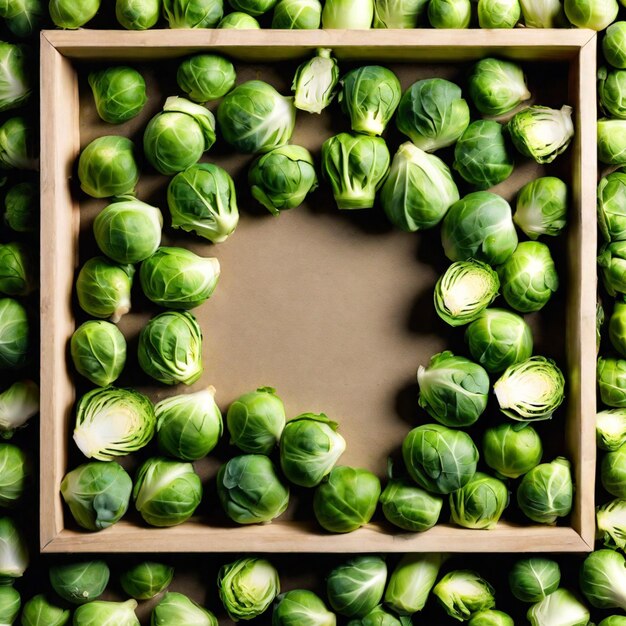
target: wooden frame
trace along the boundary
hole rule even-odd
[[[446,30],[360,31],[256,31],[216,30],[124,32],[120,31],[42,31],[41,36],[41,209],[41,319],[41,550],[45,552],[235,552],[246,550],[261,552],[405,552],[409,551],[484,552],[582,552],[594,549],[595,434],[595,338],[596,246],[595,195],[596,175],[595,32],[586,30],[517,29],[501,31]],[[569,64],[570,97],[576,104],[571,217],[568,248],[573,285],[569,290],[567,330],[570,405],[567,427],[567,446],[574,468],[576,491],[571,527],[521,526],[502,522],[492,531],[466,530],[443,524],[423,533],[387,533],[375,523],[348,535],[326,535],[313,524],[276,521],[269,526],[215,528],[193,522],[166,529],[145,529],[123,521],[100,533],[84,533],[64,528],[64,511],[58,488],[66,469],[68,430],[75,393],[66,362],[66,344],[75,327],[71,308],[74,272],[77,258],[78,206],[70,191],[68,182],[79,147],[77,76],[72,63],[76,60],[139,60],[176,57],[202,50],[215,50],[237,58],[288,59],[320,47],[332,48],[338,58],[407,59],[437,61],[469,60],[491,54],[502,54],[510,58],[530,60],[566,60]]]

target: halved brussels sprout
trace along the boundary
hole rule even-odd
[[[155,25],[160,17],[161,9],[161,0],[116,0],[116,18],[122,27],[131,30],[143,30],[148,29]]]
[[[198,54],[183,61],[180,65],[177,72],[177,82],[180,88],[195,102],[201,103],[218,99],[224,96],[234,87],[236,80],[236,73],[233,64],[222,56],[209,54]]]
[[[101,560],[53,564],[49,569],[49,578],[54,591],[62,598],[68,602],[79,605],[92,601],[102,595],[106,588],[109,581],[110,571],[105,561]]]
[[[487,465],[496,471],[497,476],[515,479],[529,471],[540,463],[543,452],[542,441],[535,429],[525,423],[504,423],[487,429],[483,437],[483,457]]]
[[[603,540],[605,546],[612,549],[621,549],[623,552],[626,548],[626,499],[615,499],[604,504],[596,508],[596,538]]]
[[[508,574],[509,585],[512,593],[520,602],[535,603],[539,602],[559,588],[561,577],[559,565],[556,561],[542,557],[534,557],[517,560]]]
[[[615,451],[626,442],[626,410],[621,407],[616,409],[602,410],[596,414],[596,441],[598,448],[608,451]]]
[[[447,613],[452,617],[461,621],[469,620],[471,616],[477,612],[489,609],[495,606],[494,588],[476,572],[468,570],[456,570],[448,573],[433,587],[433,593]]]
[[[485,115],[498,116],[506,114],[531,97],[527,87],[524,73],[520,65],[511,61],[492,58],[486,58],[477,62],[472,69],[469,80],[469,91],[472,101],[478,110]],[[519,19],[520,11],[519,4],[516,0],[515,5],[510,4],[506,6],[517,7],[517,16],[515,23]]]
[[[163,0],[163,14],[170,28],[213,28],[218,24],[223,15],[223,0]]]
[[[548,176],[535,179],[522,187],[518,193],[516,204],[516,210],[513,216],[514,223],[531,239],[535,240],[542,235],[557,236],[562,232],[567,223],[567,200],[568,192],[566,184],[559,178]]]
[[[0,298],[0,370],[23,368],[28,363],[30,343],[30,326],[27,313],[23,305],[11,298]],[[1,417],[2,413],[0,410],[0,424],[2,421]]]
[[[175,568],[161,563],[149,561],[144,561],[124,571],[120,577],[120,583],[124,591],[130,596],[138,600],[146,600],[154,597],[166,589],[172,581]]]
[[[145,80],[139,72],[129,66],[116,66],[97,71],[91,72],[87,78],[92,91],[98,115],[105,121],[114,124],[120,124],[131,119],[139,114],[147,101]],[[118,0],[117,9],[119,10],[120,4]]]
[[[332,55],[332,50],[327,48],[320,48],[314,57],[298,66],[293,81],[291,88],[294,93],[294,106],[298,109],[313,113],[319,113],[328,106],[334,98],[337,84],[339,79],[339,70],[336,59]]]
[[[404,615],[410,615],[423,609],[437,578],[444,559],[444,555],[437,553],[429,554],[407,554],[402,557],[390,576],[384,597],[384,603],[399,614]]]
[[[509,493],[507,487],[502,481],[481,472],[476,472],[468,482],[458,490],[450,494],[449,500],[451,512],[451,519],[461,527],[473,529],[491,529],[495,527],[509,502]]]

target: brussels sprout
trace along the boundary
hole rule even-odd
[[[0,587],[0,623],[6,626],[11,626],[16,620],[20,611],[21,603],[21,598],[20,593],[11,586],[5,585]]]
[[[22,380],[13,384],[0,393],[0,437],[7,439],[11,438],[15,430],[25,425],[29,419],[39,412],[39,388],[37,384],[30,380]]]
[[[465,196],[451,206],[442,223],[441,238],[446,256],[452,261],[462,261],[470,259],[480,260],[491,265],[498,265],[505,262],[511,255],[517,246],[518,241],[509,203],[498,195],[484,191],[477,191]]]
[[[454,29],[463,29],[469,27],[471,16],[471,4],[469,0],[430,0],[428,4],[427,14],[430,25],[434,28],[443,29],[453,28]]]
[[[614,67],[622,69],[626,67],[626,21],[616,21],[607,28],[605,35],[602,41],[602,51],[607,62]]]
[[[176,175],[170,182],[167,192],[167,200],[172,220],[172,227],[194,233],[214,243],[224,242],[236,228],[239,218],[234,182],[227,172],[215,164],[199,163]]]
[[[286,421],[284,406],[272,387],[261,387],[255,391],[247,393],[241,396],[230,405],[227,414],[227,427],[231,438],[231,442],[245,452],[260,454],[270,454],[278,443]]]
[[[233,64],[225,58],[218,55],[206,54],[198,54],[183,61],[178,68],[176,78],[178,84],[182,91],[186,93],[192,101],[201,103],[221,98],[225,95],[234,87],[236,80],[236,73]]]
[[[626,550],[626,499],[615,499],[604,504],[596,508],[596,538],[603,540],[605,546],[612,549],[617,549]]]
[[[260,29],[260,24],[254,17],[243,12],[234,12],[225,16],[218,24],[217,28],[224,29]]]
[[[442,498],[430,494],[406,480],[393,479],[388,482],[380,497],[380,501],[383,514],[388,521],[401,529],[413,532],[419,532],[427,530],[437,524],[443,503]]]
[[[185,170],[198,162],[201,157],[215,143],[215,120],[213,114],[203,106],[181,97],[173,96],[167,99],[163,107],[163,111],[151,119],[144,131],[143,142],[144,153],[147,159],[156,170],[165,175],[172,175]]]
[[[608,406],[618,408],[622,408],[626,407],[626,360],[620,359],[599,357],[597,363],[597,380],[601,401]]]
[[[599,352],[602,335],[602,328],[604,324],[605,320],[605,315],[601,300],[597,297],[596,308],[596,356]]]
[[[279,0],[274,9],[271,27],[274,29],[316,29],[320,28],[322,8],[320,0]]]
[[[34,232],[37,228],[39,219],[38,212],[39,191],[36,184],[31,182],[23,182],[14,186],[7,192],[4,202],[6,211],[4,215],[6,222],[10,228],[17,232],[29,233]]]
[[[19,107],[24,104],[30,97],[32,90],[29,60],[30,53],[28,47],[0,41],[0,112]]]
[[[601,549],[589,554],[584,561],[580,570],[580,589],[593,607],[604,609],[618,608],[626,612],[626,560],[623,555],[615,551],[607,549]]]
[[[509,493],[506,486],[502,481],[481,472],[476,472],[467,484],[451,494],[449,500],[452,521],[463,527],[473,529],[490,529],[495,528],[501,516],[509,502]]]
[[[26,311],[22,304],[12,298],[0,298],[0,370],[22,368],[27,362],[29,357],[30,339],[30,326]],[[0,423],[3,421],[0,416]]]
[[[64,29],[78,29],[94,18],[100,8],[101,0],[81,0],[79,3],[74,0],[50,0],[49,5],[49,10],[50,16],[55,25]]]
[[[187,461],[197,460],[209,454],[217,444],[223,432],[222,415],[214,399],[215,391],[213,386],[194,393],[173,396],[160,401],[155,407],[155,412],[157,420],[157,438],[160,451],[180,459]]]
[[[274,605],[272,619],[272,626],[336,626],[336,615],[327,609],[321,598],[311,591],[300,589],[294,589],[278,596]]]
[[[110,387],[92,389],[79,399],[76,414],[76,424],[73,437],[76,444],[86,457],[104,461],[108,461],[138,450],[147,444],[154,434],[156,421],[154,407],[148,397],[134,390]]]
[[[29,249],[24,244],[17,242],[12,243],[0,244],[0,292],[12,296],[24,296],[30,294],[36,287],[36,264]]]
[[[180,383],[191,385],[199,379],[203,372],[202,355],[202,332],[196,319],[190,312],[167,311],[152,318],[140,332],[138,348],[138,358],[139,364],[143,371],[156,380],[167,385],[174,385]]]
[[[605,164],[621,166],[626,164],[626,120],[601,118],[597,122],[597,130],[598,160]]]
[[[409,137],[414,144],[419,148],[429,152],[451,145],[461,136],[469,124],[470,120],[469,108],[467,102],[463,99],[460,87],[452,82],[438,78],[416,81],[405,92],[400,101],[396,117],[396,125],[401,132]]]
[[[459,199],[459,193],[448,166],[436,156],[426,153],[409,142],[405,142],[400,146],[393,159],[388,176],[383,185],[380,196],[380,202],[387,216],[392,223],[403,230],[411,232],[434,227],[442,220],[451,205]]]
[[[326,140],[322,146],[322,170],[325,177],[331,184],[333,195],[339,209],[363,209],[373,207],[376,193],[382,185],[389,170],[390,155],[385,142],[382,138],[363,135],[352,135],[348,133],[341,133]]]
[[[606,618],[599,622],[598,626],[626,626],[626,616],[613,615]]]
[[[409,615],[423,609],[438,576],[439,570],[443,562],[443,555],[435,552],[430,554],[406,554],[396,566],[390,577],[384,596],[385,604],[401,615]]]
[[[250,620],[260,615],[267,610],[280,591],[280,582],[278,572],[270,562],[260,558],[248,557],[239,559],[222,567],[219,572],[217,582],[219,596],[229,616],[234,620]]]
[[[5,15],[6,19],[5,21],[6,25],[12,33],[18,37],[29,37],[35,32],[39,30],[41,24],[47,17],[47,12],[42,5],[42,0],[8,0],[7,4],[11,5],[12,10]]]
[[[369,556],[365,555],[355,557],[341,564],[333,569],[326,579],[326,592],[330,606],[338,613],[347,617],[364,617],[381,602],[387,579],[387,567],[384,559],[379,556]]]
[[[223,4],[222,0],[163,0],[163,14],[170,28],[213,28],[218,24],[223,15]]]
[[[45,595],[39,594],[25,602],[22,609],[21,622],[21,626],[63,626],[69,622],[70,616],[70,611],[56,606],[49,602]],[[77,623],[75,619],[74,623]]]
[[[336,59],[332,55],[332,49],[320,48],[314,57],[298,66],[290,89],[294,92],[294,106],[298,109],[313,113],[319,113],[328,106],[334,98],[337,84],[339,79],[339,70]]]
[[[599,102],[602,110],[608,116],[621,119],[626,119],[626,95],[624,92],[626,89],[626,73],[622,70],[610,69],[606,67],[599,67],[597,75],[598,80],[597,89]]]
[[[468,626],[514,626],[514,621],[510,616],[503,612],[493,609],[489,609],[474,614],[468,623]]]
[[[30,465],[28,457],[22,449],[17,446],[6,443],[0,443],[0,507],[10,508],[17,504],[22,497],[24,493],[27,481],[30,475]]]
[[[326,530],[330,532],[342,533],[351,532],[368,523],[374,514],[381,491],[380,481],[374,474],[365,469],[342,466],[337,466],[331,470],[328,476],[316,489],[313,502],[313,510],[318,523]]]
[[[348,622],[347,626],[405,626],[410,623],[410,618],[405,616],[400,619],[390,612],[388,611],[381,605],[376,607],[366,615],[360,619],[355,619]]]
[[[499,29],[506,28],[514,28],[520,19],[521,13],[521,8],[519,0],[478,0],[477,9],[479,28]]]
[[[278,0],[229,0],[229,3],[235,11],[241,11],[253,16],[258,16],[269,12],[276,4]]]
[[[530,603],[538,603],[551,594],[559,587],[561,578],[560,568],[556,561],[541,557],[534,557],[517,560],[508,574],[509,585],[512,593],[519,601]]]
[[[130,596],[138,600],[147,600],[154,597],[166,589],[172,581],[174,572],[174,568],[170,566],[160,563],[148,561],[144,561],[124,571],[120,577],[120,583],[124,591]]]
[[[607,452],[602,460],[601,467],[601,482],[606,491],[612,495],[619,498],[626,499],[626,444],[622,444],[620,447],[613,451]]]
[[[217,477],[217,490],[222,507],[230,519],[239,524],[267,523],[280,515],[286,510],[289,499],[289,488],[281,481],[272,462],[267,456],[260,454],[248,454],[234,457],[220,467]]]
[[[626,172],[616,171],[601,179],[598,185],[597,194],[597,210],[598,226],[604,238],[607,243],[626,240]]]
[[[615,350],[622,356],[626,356],[626,302],[622,297],[622,300],[616,299],[612,313],[609,321],[608,332],[610,341]]]
[[[133,118],[141,112],[147,100],[145,80],[139,72],[127,66],[119,66],[91,72],[88,77],[88,82],[91,87],[98,115],[105,121],[114,124],[120,124]]]
[[[527,618],[532,626],[556,626],[560,624],[566,624],[569,626],[586,626],[589,622],[590,615],[587,609],[573,593],[566,589],[560,588],[547,595],[543,600],[530,607],[527,613]]]
[[[26,541],[19,528],[12,518],[6,517],[0,517],[0,577],[1,587],[13,584],[14,579],[22,577],[29,564],[29,556]]]
[[[422,21],[427,9],[428,0],[374,0],[374,13],[373,28],[385,28],[390,29],[405,28],[403,29],[416,28]]]
[[[140,626],[140,623],[136,616],[135,611],[137,603],[133,598],[124,602],[98,601],[91,602],[81,606],[75,611],[73,619],[73,626]]]
[[[403,441],[402,448],[403,459],[410,476],[420,487],[437,494],[445,495],[460,488],[468,482],[475,473],[479,454],[470,436],[465,432],[448,428],[438,424],[425,424],[410,431]]]
[[[278,215],[282,211],[297,207],[304,201],[308,193],[314,190],[318,185],[313,159],[309,151],[300,146],[292,145],[286,145],[272,150],[258,157],[251,165],[248,174],[248,181],[250,185],[252,196],[274,215]]]
[[[448,614],[455,619],[462,621],[468,620],[477,612],[489,609],[495,606],[494,588],[477,573],[469,570],[456,570],[448,573],[433,587],[433,593]]]
[[[596,441],[598,448],[608,451],[615,451],[626,442],[626,410],[618,408],[618,409],[605,410],[601,411],[596,414]]]
[[[565,104],[560,110],[538,105],[532,105],[516,114],[509,122],[507,126],[511,139],[515,147],[522,155],[532,158],[538,163],[542,164],[551,162],[568,147],[574,134],[574,129],[571,117],[573,109]]]
[[[483,441],[483,456],[487,465],[496,471],[497,476],[515,479],[529,471],[540,463],[543,452],[542,442],[535,429],[525,423],[504,423],[487,429],[484,434]]]
[[[74,562],[52,565],[49,569],[49,578],[54,591],[62,598],[68,602],[79,605],[89,602],[99,597],[105,590],[109,581],[110,573],[108,565],[102,559],[82,562]]]
[[[176,624],[194,626],[218,626],[218,621],[214,615],[183,594],[175,592],[167,592],[156,606],[152,609],[150,626],[173,626]]]
[[[560,26],[564,20],[563,11],[561,0],[520,0],[520,3],[525,26],[531,28],[552,28]]]
[[[513,220],[517,225],[530,239],[535,240],[542,235],[556,236],[560,234],[567,224],[567,198],[568,192],[566,184],[557,177],[540,177],[523,186],[519,192],[517,198],[516,211],[513,216]]]
[[[157,22],[160,16],[161,0],[116,0],[115,10],[117,20],[122,27],[131,30],[144,30],[153,27]]]
[[[597,31],[603,30],[615,21],[618,13],[619,7],[617,0],[564,0],[564,12],[571,24],[580,28],[588,28]]]
[[[183,523],[191,517],[200,503],[202,496],[202,485],[199,477],[195,472],[191,463],[185,463],[160,457],[155,457],[146,460],[138,469],[133,488],[133,499],[137,510],[141,515],[145,522],[152,526],[163,527],[168,527]]]
[[[322,15],[322,29],[367,29],[371,28],[374,12],[374,0],[325,0]]]
[[[36,155],[38,144],[35,138],[35,133],[34,129],[28,121],[23,117],[12,117],[4,122],[0,128],[0,169],[38,170],[39,165],[39,161]]]
[[[623,294],[626,293],[626,241],[618,241],[604,245],[600,248],[600,252],[597,258],[597,262],[600,269],[605,288],[610,295],[615,297],[617,293]]]

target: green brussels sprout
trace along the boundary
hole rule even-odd
[[[472,616],[468,623],[468,626],[514,626],[514,620],[507,614],[498,610],[493,609],[489,609],[484,611],[480,611]]]
[[[300,589],[295,589],[279,595],[276,599],[273,610],[272,621],[272,626],[336,626],[336,615],[329,611],[321,598],[311,591]]]
[[[367,29],[371,28],[374,12],[374,0],[325,0],[322,15],[322,29]]]
[[[607,451],[615,451],[626,442],[626,410],[621,408],[599,411],[596,415],[596,441],[598,448]]]
[[[329,604],[338,613],[347,617],[363,617],[369,613],[381,602],[387,579],[387,567],[384,559],[379,556],[371,556],[365,555],[355,557],[335,567],[326,578],[326,592]]]
[[[510,306],[520,312],[526,313],[540,310],[545,306],[559,286],[559,281],[549,247],[541,242],[530,241],[520,243],[504,263],[498,270],[500,278],[503,297]]]
[[[170,182],[167,192],[167,200],[172,220],[172,227],[194,233],[214,243],[224,242],[236,228],[239,218],[234,182],[228,173],[217,165],[206,163],[199,163],[176,175]]]
[[[313,158],[308,150],[300,146],[292,145],[286,145],[272,150],[258,157],[251,165],[248,174],[248,181],[250,185],[252,196],[257,200],[274,215],[278,215],[282,211],[297,207],[305,200],[306,196],[318,186],[317,178],[314,166]]]
[[[0,41],[0,111],[4,111],[22,106],[30,97],[32,91],[30,63],[30,52],[26,46]]]
[[[267,456],[260,454],[247,454],[234,457],[220,467],[217,477],[217,490],[222,507],[230,519],[239,524],[268,523],[286,510],[289,499],[289,487],[281,481],[273,463]]]
[[[609,294],[614,297],[618,294],[626,294],[626,241],[617,241],[612,243],[604,245],[600,248],[600,252],[597,258],[597,263],[600,270],[605,288]]]
[[[132,265],[119,265],[104,257],[94,257],[86,262],[79,272],[76,282],[76,291],[80,307],[91,316],[99,318],[110,318],[112,322],[117,323],[123,315],[129,312],[131,308],[130,297],[133,277],[135,270]]]
[[[5,585],[0,587],[0,622],[6,626],[11,626],[16,620],[20,611],[21,605],[21,598],[20,593],[11,586]]]
[[[226,418],[228,430],[231,438],[230,442],[245,452],[257,454],[265,454],[269,455],[278,444],[284,427],[286,418],[283,403],[272,387],[261,387],[255,391],[244,394],[234,401],[229,407]]]
[[[373,28],[378,28],[395,29],[402,28],[404,29],[417,28],[422,21],[427,9],[428,0],[374,0],[374,13]]]
[[[476,529],[490,529],[495,528],[502,514],[509,503],[509,493],[507,487],[502,481],[481,472],[476,472],[469,482],[456,491],[450,494],[449,500],[451,512],[451,518],[454,523],[465,528]]]
[[[556,561],[541,557],[533,557],[518,560],[513,566],[509,573],[508,580],[512,594],[520,601],[530,603],[540,602],[559,587],[561,578],[560,568]]]
[[[597,130],[598,160],[602,163],[621,166],[626,164],[626,120],[601,118],[597,122]]]
[[[433,593],[447,613],[452,617],[461,621],[469,620],[475,613],[495,607],[494,588],[477,573],[469,570],[456,570],[448,573],[433,587]]]
[[[543,164],[551,162],[568,147],[574,134],[574,129],[571,117],[573,108],[565,105],[559,109],[536,105],[532,105],[516,114],[507,124],[508,131],[514,146],[522,155],[532,158],[538,163]]]
[[[605,114],[613,118],[626,119],[626,100],[624,92],[626,89],[626,74],[623,70],[611,69],[603,66],[598,69],[597,75],[598,81],[597,88],[599,103],[602,110]]]
[[[521,9],[524,20],[524,25],[529,28],[553,28],[561,26],[565,20],[562,7],[561,0],[520,0]]]
[[[326,478],[316,489],[313,502],[313,510],[318,523],[326,530],[330,532],[342,533],[351,532],[368,523],[374,514],[381,492],[380,480],[372,473],[365,469],[342,466],[338,466],[333,468]]]
[[[271,26],[274,29],[320,29],[322,6],[320,0],[279,0],[275,6]]]
[[[7,192],[4,202],[5,206],[5,220],[11,229],[17,232],[30,233],[36,231],[39,219],[38,212],[39,192],[38,187],[35,183],[29,182],[23,182],[15,185]]]
[[[605,490],[612,495],[619,498],[626,499],[626,444],[623,444],[615,450],[607,452],[602,459],[600,474],[602,484]]]
[[[29,357],[30,339],[30,327],[26,311],[22,304],[11,298],[0,298],[0,370],[22,368],[27,362]]]
[[[24,451],[17,446],[6,443],[0,443],[0,507],[10,508],[14,506],[22,499],[30,473],[30,465],[28,457]]]
[[[111,387],[103,387],[90,390],[79,399],[76,412],[76,422],[73,437],[76,444],[86,457],[104,461],[108,461],[138,450],[147,444],[154,434],[156,422],[154,407],[148,397],[134,390]]]
[[[564,399],[564,376],[553,360],[540,356],[534,356],[509,366],[494,384],[494,391],[501,411],[511,419],[523,422],[543,420],[551,418],[555,410],[560,406]]]
[[[613,615],[606,618],[599,622],[598,626],[626,626],[626,616]]]
[[[39,594],[25,602],[22,609],[21,622],[21,626],[63,626],[69,622],[70,616],[70,611],[56,606],[49,602],[45,595]]]
[[[399,562],[390,576],[384,597],[384,601],[386,605],[401,615],[409,615],[423,609],[430,593],[437,579],[444,558],[442,554],[433,553],[429,554],[406,554]]]
[[[618,608],[626,612],[626,558],[618,552],[608,549],[600,549],[588,555],[584,561],[579,573],[579,580],[581,591],[593,607],[604,609]]]
[[[74,0],[50,0],[49,5],[49,10],[50,16],[55,25],[64,29],[78,29],[94,18],[100,8],[101,0],[81,0],[79,3]]]
[[[427,14],[430,25],[434,28],[441,29],[463,29],[469,27],[471,16],[471,4],[470,0],[430,0],[428,4]]]
[[[36,155],[38,144],[35,139],[35,134],[34,127],[23,117],[12,117],[4,122],[0,128],[0,170],[8,169],[31,170],[38,170],[39,166],[39,160]]]
[[[560,234],[567,224],[567,198],[568,192],[566,184],[557,177],[540,177],[523,186],[517,196],[516,210],[513,216],[514,223],[531,239],[535,240],[542,235],[556,236]]]
[[[376,607],[369,613],[361,619],[355,619],[348,622],[347,626],[406,626],[407,622],[406,616],[402,621],[393,614],[388,611],[382,605]]]
[[[120,124],[133,118],[141,112],[147,100],[145,80],[139,72],[127,66],[108,67],[99,71],[89,72],[88,82],[91,87],[98,115],[105,121],[112,124]]]
[[[277,2],[277,0],[229,0],[229,3],[235,11],[241,11],[253,16],[258,16],[266,13],[273,9]]]
[[[402,93],[400,82],[394,73],[387,68],[375,65],[366,65],[349,71],[341,80],[342,88],[338,96],[338,100],[344,113],[350,117],[351,128],[354,132],[378,136],[382,134],[398,106]]]
[[[396,124],[400,132],[408,136],[417,147],[428,152],[432,152],[455,143],[469,125],[470,119],[469,107],[463,98],[460,87],[452,82],[438,78],[432,78],[415,82],[405,92],[400,101],[396,117]]]
[[[504,423],[487,429],[483,437],[483,457],[487,465],[496,471],[496,476],[515,479],[526,473],[539,464],[543,453],[542,441],[535,429],[525,423]]]
[[[152,166],[161,174],[172,175],[185,170],[198,162],[201,157],[215,143],[215,120],[213,114],[203,106],[181,97],[174,96],[167,98],[162,111],[152,118],[145,129],[143,139],[144,154]]]
[[[363,209],[373,207],[376,193],[382,185],[389,170],[390,155],[385,142],[382,138],[363,135],[352,135],[348,133],[341,133],[326,140],[322,146],[322,170],[325,177],[331,184],[333,195],[339,209]]]
[[[175,624],[181,624],[197,626],[218,626],[217,618],[209,611],[205,609],[182,593],[172,592],[167,592],[156,606],[152,609],[150,626],[172,626]]]
[[[198,54],[184,60],[178,68],[176,77],[178,85],[182,91],[186,93],[192,101],[201,103],[218,99],[224,96],[234,87],[236,80],[236,73],[233,64],[222,56],[210,54]]]
[[[170,28],[214,28],[222,18],[223,14],[223,0],[163,0],[163,14]]]
[[[457,427],[468,426],[474,423],[484,411],[487,405],[490,384],[487,372],[477,364],[464,357],[455,356],[451,351],[445,351],[432,356],[427,367],[419,366],[417,373],[417,380],[420,388],[419,403],[434,419],[448,427]]]
[[[626,172],[616,171],[602,178],[598,184],[597,195],[597,211],[598,227],[606,242],[626,241]]]
[[[221,412],[214,399],[215,391],[213,386],[194,393],[173,396],[156,403],[155,412],[157,420],[157,439],[160,450],[164,453],[186,461],[192,461],[202,458],[211,452],[217,444],[223,432],[223,425]]]
[[[500,183],[508,178],[513,171],[513,160],[504,138],[503,127],[500,123],[492,120],[479,120],[469,124],[455,145],[453,168],[468,182],[478,189],[487,189]]]
[[[323,414],[317,415],[310,413],[304,413],[287,422],[280,437],[280,464],[285,477],[294,484],[305,487],[316,487],[330,471],[346,448],[345,439],[337,432],[338,424],[330,420]]]
[[[0,393],[0,437],[4,439],[10,439],[13,435],[15,430],[25,425],[29,419],[39,412],[39,388],[37,384],[30,380],[23,380],[14,383],[9,387]]]
[[[606,547],[613,549],[621,549],[623,552],[626,548],[626,499],[614,499],[596,508],[596,539],[601,539]]]
[[[596,356],[599,352],[602,335],[602,328],[604,324],[605,320],[605,316],[604,309],[602,303],[598,297],[596,304]]]
[[[618,13],[619,7],[617,0],[564,0],[564,12],[571,24],[580,28],[586,28],[598,31],[603,30],[615,21]]]
[[[174,568],[170,566],[160,563],[148,561],[144,561],[124,571],[120,577],[120,583],[125,593],[138,600],[147,600],[154,597],[166,589],[172,581],[174,573]]]
[[[608,331],[610,342],[617,352],[622,356],[626,356],[626,329],[625,325],[626,321],[626,303],[623,298],[622,300],[616,299],[612,313],[609,322]]]
[[[521,16],[521,8],[519,0],[478,0],[477,9],[478,21],[480,28],[495,29],[510,28],[514,28],[519,21]]]
[[[97,531],[108,527],[116,523],[127,512],[132,488],[132,482],[130,477],[118,463],[110,461],[108,462],[91,462],[79,466],[65,475],[60,487],[63,498],[78,525],[88,530]]]
[[[68,602],[78,605],[84,604],[98,598],[105,590],[109,581],[110,571],[105,561],[101,560],[91,560],[93,561],[74,562],[58,564],[53,564],[49,569],[49,578],[54,591],[62,598]]]
[[[601,401],[608,406],[618,408],[622,408],[626,407],[626,360],[620,359],[599,357],[597,361],[597,380]]]
[[[433,527],[438,521],[443,503],[442,498],[435,496],[416,486],[407,480],[391,479],[379,497],[383,514],[388,521],[401,529],[413,532],[421,532]]]
[[[567,624],[573,626],[586,626],[589,622],[590,614],[588,610],[573,593],[564,588],[560,588],[551,593],[539,602],[531,606],[527,613],[527,618],[532,626],[549,626],[553,624]]]
[[[243,12],[234,12],[225,16],[218,24],[217,28],[224,29],[260,29],[260,24],[254,17]]]
[[[621,69],[626,68],[626,21],[616,21],[608,27],[602,41],[602,51],[607,62],[614,67]]]
[[[157,22],[160,16],[161,0],[116,0],[115,10],[117,20],[122,27],[129,30],[144,30],[153,27]]]
[[[163,527],[168,527],[180,524],[188,520],[193,514],[200,503],[203,491],[200,478],[195,472],[191,463],[185,463],[160,457],[154,457],[146,460],[138,469],[133,488],[133,499],[137,510],[146,523],[152,526]]]
[[[81,606],[75,611],[73,619],[73,626],[140,626],[140,623],[136,616],[135,611],[137,603],[134,599],[130,599],[123,602],[99,601],[94,601]]]
[[[29,564],[29,556],[26,541],[17,524],[9,517],[0,517],[0,577],[1,587],[12,585],[15,579],[22,577]]]
[[[295,124],[295,108],[291,98],[283,97],[268,83],[258,80],[251,80],[239,85],[224,97],[217,108],[217,117],[220,130],[225,140],[239,152],[250,153],[265,152],[286,144],[291,137]]]
[[[0,292],[12,296],[24,296],[30,294],[36,287],[36,263],[32,256],[29,248],[25,245],[18,242],[12,243],[0,244]]]
[[[339,70],[336,59],[332,55],[332,50],[327,48],[320,48],[314,57],[299,65],[296,71],[291,88],[294,93],[294,106],[298,109],[318,114],[330,104],[334,97],[339,78]]]
[[[22,38],[29,37],[35,32],[39,30],[41,24],[47,17],[47,12],[42,5],[42,0],[8,0],[4,3],[7,9],[4,14],[6,26],[15,35]]]
[[[217,578],[218,593],[223,605],[232,620],[250,620],[260,615],[266,611],[280,592],[280,582],[278,572],[270,562],[264,559],[252,557],[238,559],[221,567]]]
[[[202,355],[202,332],[196,319],[190,312],[167,311],[152,318],[140,332],[138,348],[138,358],[139,364],[143,371],[156,380],[167,385],[174,385],[180,383],[191,385],[199,379],[203,372]]]
[[[403,230],[411,232],[434,227],[442,220],[451,205],[459,199],[459,193],[448,166],[436,156],[425,152],[410,142],[405,142],[398,149],[392,161],[388,176],[381,189],[380,202],[387,216],[392,223]]]
[[[517,502],[519,507],[526,516],[536,522],[546,524],[556,524],[557,518],[568,516],[572,508],[573,486],[569,461],[562,457],[558,457],[553,462],[539,464],[524,475],[517,489]]]

